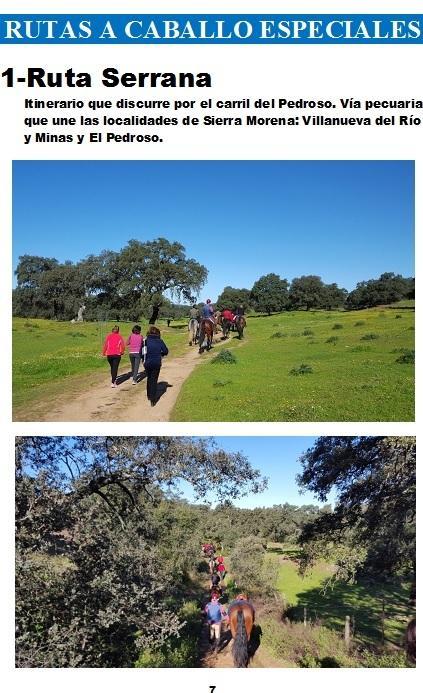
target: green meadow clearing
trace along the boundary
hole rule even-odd
[[[409,421],[414,419],[414,312],[404,303],[399,306],[344,312],[329,311],[291,312],[264,317],[248,317],[244,340],[230,339],[226,345],[236,358],[236,363],[213,362],[210,358],[202,368],[197,368],[184,384],[172,414],[173,421]]]
[[[248,316],[244,341],[233,337],[199,358],[199,365],[185,382],[171,416],[172,421],[410,421],[414,419],[414,350],[414,311],[409,304],[351,312],[299,311],[268,316]],[[67,323],[38,319],[15,318],[13,322],[13,385],[14,419],[27,410],[32,402],[47,401],[52,393],[72,391],[72,386],[84,387],[84,376],[109,372],[101,352],[102,342],[113,323]],[[172,321],[169,328],[162,321],[159,326],[170,351],[169,359],[189,351],[186,321]],[[230,350],[236,358],[236,363],[213,363],[213,359],[223,348]],[[121,333],[126,339],[133,323],[120,323]],[[130,363],[124,355],[121,368]],[[144,334],[148,326],[144,323],[142,327]]]
[[[41,398],[48,398],[50,390],[56,385],[77,380],[80,376],[97,371],[108,374],[108,365],[101,353],[104,337],[115,323],[97,323],[83,322],[74,324],[41,319],[13,318],[13,398],[15,414],[32,402]],[[165,324],[157,323],[173,357],[182,354],[187,341],[186,323],[172,323],[169,329]],[[120,332],[125,340],[131,332],[134,323],[120,323]],[[127,365],[129,370],[129,359],[126,354],[122,359],[122,365]],[[147,330],[147,323],[140,323],[144,334]]]
[[[306,608],[307,619],[339,632],[343,630],[346,615],[350,616],[354,624],[354,636],[356,641],[365,644],[380,644],[383,639],[388,643],[401,647],[403,642],[405,626],[410,617],[410,606],[409,602],[410,584],[406,580],[387,584],[359,580],[356,584],[335,583],[334,587],[323,590],[325,580],[330,577],[332,570],[330,565],[322,561],[303,577],[299,574],[297,562],[285,558],[280,565],[277,587],[284,601],[289,607],[289,617],[296,621],[302,621],[304,617],[304,608]],[[280,549],[270,549],[270,555],[281,553]]]

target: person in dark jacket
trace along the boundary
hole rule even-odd
[[[143,349],[143,359],[145,370],[147,374],[147,397],[153,407],[157,401],[157,384],[162,362],[162,356],[168,355],[168,349],[166,345],[160,337],[160,330],[154,326],[150,326],[147,335]]]

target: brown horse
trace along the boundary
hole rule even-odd
[[[239,668],[248,666],[249,660],[249,642],[254,622],[254,610],[251,604],[243,598],[238,597],[235,602],[230,605],[229,610],[229,623],[233,641],[232,651],[234,666]]]
[[[236,316],[235,321],[235,326],[238,333],[239,340],[243,338],[243,333],[246,326],[246,320],[244,316],[240,315],[241,316]]]
[[[413,619],[408,623],[406,631],[405,641],[407,658],[414,665],[416,661],[416,619]]]
[[[205,349],[210,351],[212,344],[213,340],[214,328],[214,324],[211,320],[206,318],[201,320],[200,324],[199,333],[199,346],[200,344],[199,353],[201,354]]]

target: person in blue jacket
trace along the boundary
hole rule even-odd
[[[143,361],[147,377],[147,397],[153,407],[158,402],[157,394],[157,384],[162,362],[162,356],[165,356],[169,353],[166,345],[160,337],[160,330],[154,326],[150,326],[147,335],[143,349]]]

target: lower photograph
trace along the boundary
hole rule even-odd
[[[324,437],[48,437],[16,438],[16,668],[397,668],[416,667],[415,556],[415,438],[398,436]]]

